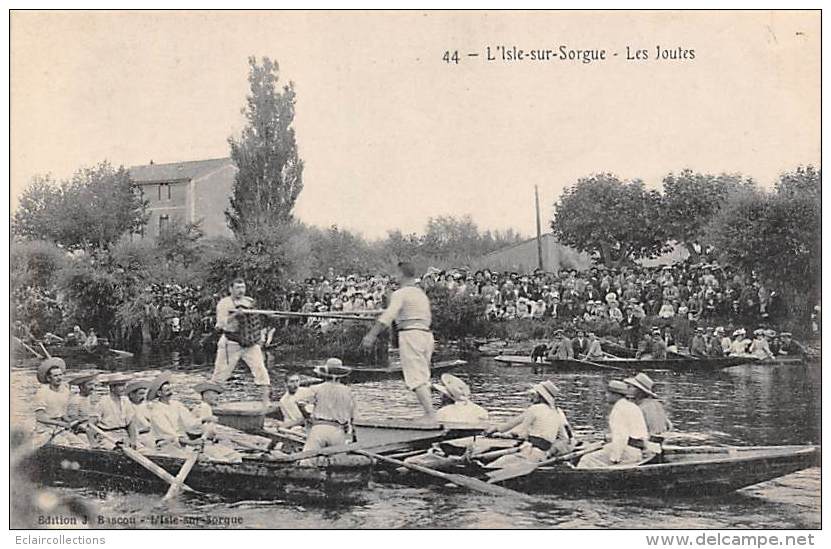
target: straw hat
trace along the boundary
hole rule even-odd
[[[732,335],[735,336],[742,336],[746,334],[746,330],[744,328],[735,329]]]
[[[560,392],[559,388],[550,380],[547,380],[535,385],[530,390],[540,395],[552,408],[556,407],[556,403],[555,398]]]
[[[624,382],[642,391],[646,394],[657,399],[658,395],[652,391],[655,382],[644,373],[638,373],[636,376],[624,379]]]
[[[97,373],[92,373],[90,374],[86,374],[74,377],[68,381],[69,385],[75,385],[79,386],[87,383],[95,379],[99,374]]]
[[[714,333],[719,334],[721,334],[725,333],[725,328],[721,326],[717,327],[716,326]]]
[[[166,372],[161,374],[151,381],[148,387],[148,392],[146,398],[147,401],[151,401],[155,399],[159,390],[164,383],[170,383],[171,374]]]
[[[611,393],[615,393],[623,396],[627,396],[628,392],[628,388],[627,384],[622,381],[616,380],[610,380],[607,386],[607,392]]]
[[[772,338],[777,336],[777,332],[775,330],[771,329],[768,329],[764,331],[764,335]]]
[[[463,381],[457,377],[450,374],[443,374],[441,377],[441,384],[436,384],[435,386],[437,390],[455,401],[465,401],[469,399],[471,391],[468,385]]]
[[[48,384],[47,375],[50,370],[57,368],[64,372],[66,371],[66,365],[63,359],[56,357],[51,357],[42,361],[38,367],[36,375],[39,382],[43,384]]]
[[[125,388],[125,393],[129,395],[131,393],[135,391],[143,388],[148,390],[151,382],[147,380],[134,380],[129,382]]]
[[[102,378],[101,380],[104,384],[108,385],[125,384],[133,380],[133,377],[122,373],[115,373]]]
[[[214,382],[208,381],[202,382],[194,386],[194,391],[200,394],[206,391],[214,391],[220,394],[224,392],[224,388],[220,385]]]
[[[337,358],[329,358],[325,364],[316,366],[314,367],[314,371],[317,375],[334,379],[337,378],[347,376],[351,372],[351,368],[344,366],[341,360]]]

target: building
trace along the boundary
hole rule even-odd
[[[480,257],[475,263],[477,268],[481,269],[488,268],[493,270],[523,273],[531,272],[538,268],[538,250],[536,237],[495,251]],[[543,270],[547,272],[555,272],[561,269],[574,269],[583,270],[589,268],[591,264],[589,256],[559,243],[551,233],[541,235]]]
[[[133,181],[140,187],[144,198],[148,203],[149,219],[144,232],[144,236],[155,237],[165,227],[174,222],[185,224],[199,222],[201,229],[206,237],[230,235],[231,232],[227,225],[224,212],[228,208],[235,174],[237,169],[230,158],[213,159],[163,164],[150,164],[128,168]]]

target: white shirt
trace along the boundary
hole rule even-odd
[[[128,398],[127,407],[127,414],[128,424],[134,423],[139,432],[146,432],[150,429],[151,423],[150,416],[150,412],[147,401],[145,401],[138,404],[131,403]]]
[[[314,397],[314,393],[307,387],[299,387],[294,394],[287,392],[282,396],[279,402],[279,406],[283,416],[283,421],[296,421],[304,418],[298,403],[305,403],[309,401]]]
[[[553,443],[556,439],[560,431],[565,425],[565,418],[559,409],[551,408],[548,404],[538,403],[530,406],[522,413],[522,422],[518,427],[519,431],[524,434],[541,438]]]
[[[429,328],[431,324],[431,311],[429,299],[426,294],[421,288],[414,286],[406,286],[397,290],[391,294],[389,305],[377,320],[389,327],[393,321],[419,320],[423,323],[425,328]]]
[[[155,440],[164,440],[170,442],[178,441],[179,436],[185,435],[188,429],[194,427],[200,423],[183,404],[177,401],[171,401],[166,404],[159,401],[153,401],[149,406],[150,411],[151,429],[151,433]]]
[[[226,296],[219,300],[216,309],[216,328],[231,332],[236,332],[240,329],[237,318],[230,318],[230,311],[242,307],[251,308],[255,304],[252,298],[245,296],[235,301],[231,296]]]
[[[34,398],[33,411],[44,410],[47,417],[51,419],[59,419],[65,417],[67,414],[70,397],[70,391],[68,385],[61,385],[57,391],[52,390],[48,384],[43,384],[37,391]]]
[[[730,355],[742,355],[747,353],[747,339],[742,340],[736,339],[731,343],[730,350]]]
[[[448,422],[473,423],[488,419],[489,415],[488,411],[482,407],[470,401],[461,401],[443,407],[438,410],[436,414],[438,422]]]
[[[637,404],[625,398],[620,398],[613,406],[608,419],[611,442],[609,446],[610,452],[609,456],[613,462],[619,461],[628,444],[629,438],[641,439],[647,441],[649,437],[647,426],[642,412]]]
[[[750,349],[750,354],[756,357],[761,359],[772,358],[773,354],[770,349],[766,339],[755,339],[752,343]]]
[[[129,422],[128,412],[129,404],[126,397],[122,396],[115,399],[110,395],[108,395],[99,402],[96,410],[99,418],[98,423],[100,429],[109,430],[126,427]]]

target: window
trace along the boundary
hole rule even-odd
[[[162,183],[158,185],[158,201],[165,200],[171,200],[171,189],[169,183]]]
[[[163,214],[159,216],[159,232],[160,234],[168,228],[170,224],[170,220],[168,215]]]

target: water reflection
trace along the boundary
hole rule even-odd
[[[179,499],[180,513],[240,519],[243,527],[258,528],[537,528],[541,527],[562,528],[810,528],[819,526],[820,469],[811,469],[715,499],[663,499],[639,498],[635,501],[623,494],[616,498],[542,497],[539,506],[502,501],[450,487],[414,487],[374,482],[358,495],[358,504],[335,507],[320,505],[303,507],[289,501],[255,502],[230,502]],[[793,365],[772,367],[755,365],[737,367],[714,373],[656,371],[650,372],[678,430],[684,433],[686,443],[759,445],[820,443],[820,366]],[[470,384],[475,400],[499,419],[516,413],[526,405],[525,391],[531,384],[550,378],[562,389],[560,403],[577,432],[588,437],[604,431],[607,411],[603,388],[614,373],[555,374],[535,373],[529,368],[505,366],[488,359],[473,360],[456,373]],[[419,405],[399,379],[352,385],[359,404],[359,416],[370,418],[407,418],[419,415]],[[177,397],[190,404],[198,401],[192,385],[210,375],[210,366],[194,366],[175,354],[159,354],[124,366],[145,378],[170,368]],[[12,368],[12,421],[31,425],[30,401],[37,387],[31,362]],[[158,494],[110,493],[98,501],[99,508],[110,514],[146,514],[158,501]],[[242,365],[230,382],[225,399],[254,398],[252,377]],[[270,366],[275,390],[280,393],[286,369],[275,359]],[[94,498],[102,498],[97,492],[76,491]]]

